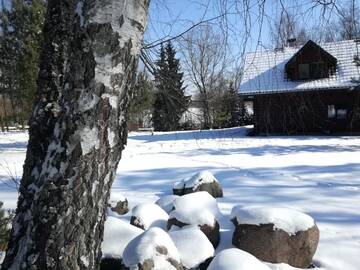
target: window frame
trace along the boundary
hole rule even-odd
[[[335,120],[342,121],[347,120],[348,113],[350,109],[343,106],[339,106],[334,104],[328,104],[327,107],[328,108],[327,113],[327,119],[330,120]]]

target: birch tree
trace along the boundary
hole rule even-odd
[[[9,245],[2,269],[97,269],[101,256],[100,246],[102,239],[106,207],[106,203],[126,139],[126,119],[128,91],[134,80],[138,57],[147,19],[149,0],[49,0],[44,29],[44,41],[38,83],[38,92],[30,123],[28,147],[20,190],[20,194]]]

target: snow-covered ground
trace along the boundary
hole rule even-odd
[[[173,183],[185,179],[202,170],[210,170],[222,185],[224,190],[224,198],[217,199],[223,215],[221,222],[221,242],[216,252],[231,247],[231,237],[233,226],[228,219],[233,205],[288,207],[308,213],[316,220],[320,230],[320,243],[314,259],[321,269],[336,270],[358,270],[360,262],[360,137],[245,137],[244,127],[224,130],[210,131],[197,131],[149,134],[143,133],[130,133],[128,144],[119,166],[117,178],[112,189],[112,199],[117,199],[122,195],[128,198],[131,207],[141,203],[155,202],[161,196],[171,194]],[[0,200],[4,202],[7,208],[15,208],[17,194],[11,182],[7,181],[10,175],[20,177],[22,172],[22,164],[25,157],[27,134],[19,132],[0,133],[0,179],[6,182],[0,184]],[[283,265],[269,265],[273,269],[294,269]]]

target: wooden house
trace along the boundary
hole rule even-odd
[[[359,57],[360,41],[352,40],[318,44],[310,40],[304,45],[298,48],[292,47],[277,49],[273,51],[267,50],[246,54],[243,77],[239,92],[247,100],[253,100],[254,118],[254,130],[256,134],[305,134],[322,133],[326,134],[347,133],[360,133],[360,89],[359,85],[360,71],[360,62]]]

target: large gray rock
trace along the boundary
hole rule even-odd
[[[110,205],[112,211],[120,215],[123,215],[129,212],[128,200],[125,198],[116,202],[111,202]]]
[[[233,245],[252,254],[260,260],[273,263],[286,263],[294,267],[303,268],[307,268],[311,265],[319,240],[319,230],[312,218],[307,215],[297,211],[279,208],[257,208],[239,209],[233,209],[232,217],[232,221],[235,225],[235,229],[232,240]]]
[[[218,181],[211,172],[207,171],[204,171],[197,173],[187,180],[183,180],[174,184],[173,191],[174,195],[178,195],[180,196],[191,193],[202,191],[206,191],[215,198],[223,197],[223,191]]]
[[[180,261],[180,257],[177,249],[170,237],[164,230],[154,227],[146,231],[131,241],[125,249],[123,256],[123,269],[126,270],[134,269],[145,270],[170,269],[183,270],[183,267]]]
[[[212,224],[211,225],[205,224],[194,224],[186,223],[182,222],[175,218],[170,218],[168,221],[167,225],[167,229],[171,231],[172,226],[176,226],[180,228],[191,225],[197,225],[199,228],[205,235],[211,243],[215,249],[217,247],[220,241],[220,227],[218,221],[214,219]]]

